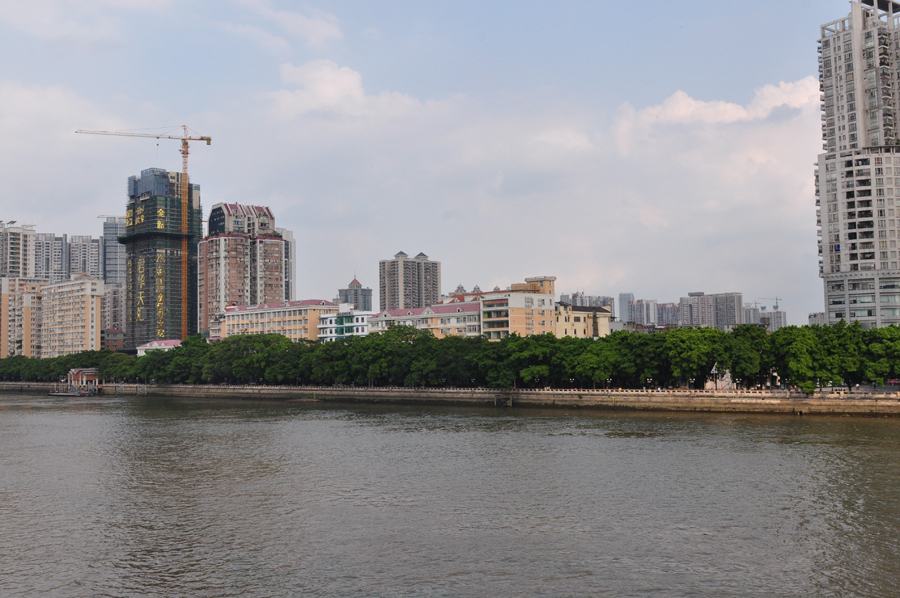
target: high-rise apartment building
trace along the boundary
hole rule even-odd
[[[441,277],[440,262],[430,260],[423,252],[412,258],[401,251],[391,260],[383,260],[379,262],[380,294],[380,311],[395,309],[426,307],[441,302]]]
[[[66,235],[58,236],[52,233],[36,233],[34,239],[35,267],[35,278],[53,284],[67,279],[69,275],[69,243]]]
[[[41,302],[42,321],[41,332],[41,357],[52,358],[88,350],[100,350],[101,346],[103,281],[88,275],[73,275],[71,279],[57,284],[44,286],[41,290],[42,297]]]
[[[12,278],[34,278],[35,272],[34,238],[36,233],[33,229],[33,225],[25,225],[15,226],[17,221],[11,221],[7,223],[0,222],[0,276]]]
[[[133,348],[153,340],[179,338],[182,334],[182,298],[186,295],[186,309],[187,335],[197,334],[197,245],[202,233],[202,216],[199,185],[188,184],[187,243],[187,277],[182,278],[182,202],[180,196],[182,174],[152,167],[128,179],[128,200],[126,212],[126,230],[123,240],[126,250],[126,348]]]
[[[104,282],[108,285],[114,285],[126,282],[127,253],[125,245],[119,242],[119,238],[126,235],[126,219],[122,217],[106,217],[103,226],[102,246],[103,266],[103,274]]]
[[[900,65],[898,45],[900,4],[886,0],[850,2],[850,15],[822,26],[818,49],[821,98],[823,152],[819,155],[816,173],[817,219],[819,239],[820,275],[823,279],[827,322],[832,324],[841,320],[860,321],[864,328],[900,324],[900,269],[898,265],[898,215],[900,192],[900,141],[897,130]]]
[[[286,301],[291,301],[296,299],[296,243],[292,231],[284,228],[275,228],[276,232],[281,236],[284,242],[284,296]]]
[[[69,238],[68,259],[69,275],[78,274],[86,274],[96,278],[103,278],[103,239],[80,235],[74,235]]]
[[[0,279],[0,358],[18,355],[35,358],[41,356],[41,327],[42,323],[41,292],[46,283],[42,280],[4,277]]]
[[[635,324],[646,326],[655,326],[657,323],[658,313],[657,300],[652,300],[638,299],[628,303],[629,312],[631,313]]]
[[[783,327],[787,326],[787,322],[786,313],[778,308],[777,304],[773,309],[770,310],[765,307],[760,307],[760,314],[759,325],[764,326],[768,332],[772,333]]]
[[[680,309],[679,304],[673,303],[659,303],[657,306],[657,325],[662,326],[678,326],[680,323]]]
[[[634,301],[634,293],[620,293],[618,298],[620,319],[623,322],[633,322],[636,321],[629,305]]]
[[[125,283],[118,284],[105,284],[102,304],[101,308],[102,312],[102,330],[118,330],[124,332],[127,328],[127,322],[126,318],[127,308]]]
[[[273,214],[268,207],[221,203],[213,206],[210,213],[210,234],[199,243],[198,309],[200,314],[199,329],[202,334],[209,331],[210,317],[225,310],[226,306],[242,306],[284,302],[284,263],[285,245],[283,239],[275,230]]]
[[[339,289],[336,303],[341,304],[349,304],[356,310],[368,312],[372,310],[372,289],[367,287],[364,289],[362,285],[355,277],[349,284],[347,289]]]
[[[702,292],[690,292],[688,296],[680,298],[679,307],[680,326],[689,327],[713,327],[724,329],[744,323],[744,309],[742,293],[722,293],[707,295]]]

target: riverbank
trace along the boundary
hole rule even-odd
[[[569,390],[430,389],[400,388],[175,385],[159,386],[117,384],[104,386],[100,391],[102,396],[156,396],[165,397],[252,400],[301,400],[334,403],[370,403],[408,405],[448,405],[482,407],[502,407],[670,411],[855,415],[900,415],[900,393],[833,392],[810,394],[782,391],[740,391],[668,390],[664,391],[575,389]],[[24,393],[47,393],[57,391],[59,385],[52,383],[20,383],[0,382],[0,391]]]

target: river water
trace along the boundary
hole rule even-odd
[[[900,419],[467,409],[425,407],[329,406],[311,403],[199,402],[147,398],[79,399],[0,395],[0,596],[712,596],[900,596]]]

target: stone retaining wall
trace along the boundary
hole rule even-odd
[[[900,415],[900,393],[835,393],[808,395],[801,393],[782,391],[695,391],[593,390],[584,389],[568,390],[424,389],[397,388],[236,386],[184,385],[157,386],[115,385],[103,387],[102,394],[141,395],[200,398],[228,398],[246,400],[309,400],[336,403],[354,403],[413,404],[506,407],[571,408],[681,411],[834,414]]]

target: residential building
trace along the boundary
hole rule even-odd
[[[787,326],[787,322],[786,313],[779,309],[776,304],[773,309],[769,310],[764,306],[760,308],[760,319],[759,324],[767,329],[768,332],[772,333],[783,327]]]
[[[367,287],[363,288],[360,282],[354,277],[346,289],[339,289],[338,294],[337,303],[346,303],[352,305],[354,309],[365,311],[372,311],[372,289]]]
[[[808,315],[808,323],[810,326],[819,325],[827,325],[827,320],[826,316],[824,312],[813,312]]]
[[[383,260],[379,262],[380,304],[380,311],[425,307],[441,302],[441,262],[430,260],[423,252],[412,258],[401,251],[391,260]]]
[[[74,275],[70,280],[42,287],[41,292],[42,323],[41,328],[41,357],[52,358],[88,350],[99,350],[101,346],[103,281],[88,275]]]
[[[850,15],[821,26],[818,48],[821,98],[823,151],[818,157],[816,173],[816,214],[819,238],[819,273],[823,280],[827,323],[833,324],[842,320],[859,321],[864,329],[900,323],[900,272],[897,247],[900,188],[900,161],[900,142],[897,131],[900,60],[895,41],[900,33],[900,4],[889,1],[850,1]]]
[[[208,232],[210,236],[223,233],[247,234],[253,236],[276,233],[273,214],[270,208],[262,206],[256,206],[240,204],[218,203],[213,206],[210,212],[208,227]]]
[[[613,297],[605,296],[592,296],[579,292],[575,292],[570,295],[566,294],[560,294],[559,303],[566,303],[573,306],[582,307],[606,307],[614,320],[616,315],[615,306],[615,301]]]
[[[710,296],[715,300],[715,327],[723,330],[743,323],[743,299],[741,293],[721,293]]]
[[[186,217],[188,225],[187,235],[182,234],[181,173],[152,168],[141,171],[141,175],[128,178],[128,200],[126,214],[126,231],[121,240],[126,247],[126,348],[133,348],[151,341],[196,334],[198,329],[197,268],[197,246],[202,233],[202,211],[199,185],[188,184],[187,212]]]
[[[525,279],[525,283],[512,284],[507,291],[485,293],[480,296],[482,307],[482,332],[490,340],[499,340],[513,334],[524,336],[540,334],[556,334],[555,296],[555,276],[540,276]]]
[[[554,334],[556,330],[555,305],[555,276],[539,276],[525,279],[524,283],[512,284],[505,292],[496,288],[490,292],[483,292],[476,286],[470,294],[461,287],[442,302],[428,307],[383,310],[368,319],[370,333],[382,332],[393,325],[405,325],[432,332],[438,338],[449,336],[484,336],[492,340],[498,340],[513,334],[524,336],[539,334]]]
[[[275,231],[273,214],[268,207],[221,203],[213,206],[210,215],[210,235],[199,242],[198,273],[199,329],[202,334],[208,332],[210,317],[223,311],[226,306],[277,303],[285,300],[284,269],[285,244],[282,237]]]
[[[68,274],[86,274],[95,278],[103,278],[103,239],[82,235],[74,235],[69,238],[68,247]]]
[[[0,279],[0,358],[18,355],[35,358],[41,356],[42,297],[41,292],[46,283],[42,280],[4,277]]]
[[[125,347],[125,333],[121,330],[112,328],[114,329],[103,329],[101,332],[101,350],[118,351],[124,351]]]
[[[657,305],[657,318],[656,323],[660,326],[673,326],[677,327],[680,323],[680,308],[679,304],[673,303],[661,303]]]
[[[17,278],[35,278],[35,263],[34,244],[35,232],[32,225],[23,225],[15,226],[17,220],[4,223],[0,220],[0,277]]]
[[[126,298],[127,294],[124,282],[119,284],[104,284],[104,291],[102,305],[102,327],[104,330],[111,329],[116,329],[124,332],[127,327],[127,305]]]
[[[284,242],[284,300],[289,301],[296,299],[296,243],[292,231],[284,228],[275,228],[276,232],[281,236]]]
[[[393,326],[410,326],[420,330],[430,331],[436,338],[443,338],[449,336],[464,336],[469,337],[480,336],[482,332],[481,319],[483,305],[479,299],[472,301],[461,301],[437,304],[426,307],[386,310],[371,315],[368,319],[370,333],[381,333]]]
[[[713,298],[702,292],[690,292],[687,297],[682,297],[679,302],[680,318],[680,326],[687,327],[715,327],[715,302]]]
[[[318,340],[325,342],[332,342],[343,338],[368,336],[368,318],[374,316],[375,312],[355,309],[351,303],[340,303],[336,313],[322,316],[318,327]]]
[[[702,292],[693,292],[681,298],[679,304],[680,320],[679,325],[685,327],[715,327],[722,330],[742,324],[744,320],[744,309],[742,293],[722,293],[707,295]]]
[[[105,284],[110,285],[124,284],[126,280],[127,266],[127,255],[126,246],[119,242],[119,238],[126,236],[126,217],[105,217],[103,225],[102,247],[103,265],[103,276]]]
[[[758,325],[760,324],[760,310],[757,304],[745,304],[743,308],[743,315],[742,320],[743,324]]]
[[[294,341],[317,341],[321,318],[338,312],[338,305],[324,300],[314,299],[308,300],[271,303],[249,306],[228,306],[210,319],[210,338],[221,339],[240,334],[280,334]]]
[[[69,243],[66,235],[58,236],[52,233],[35,233],[34,241],[35,267],[34,278],[53,284],[67,280],[69,276]]]
[[[566,303],[560,302],[555,305],[556,337],[598,338],[607,336],[610,332],[610,326],[611,312],[609,308],[600,306],[593,307],[587,306],[577,306]]]
[[[651,300],[639,299],[629,303],[629,310],[633,319],[632,321],[636,324],[644,326],[656,326],[658,314],[657,305],[657,300]]]
[[[630,303],[635,300],[634,293],[619,293],[619,317],[622,322],[634,322],[635,320],[633,313],[632,314]]]

